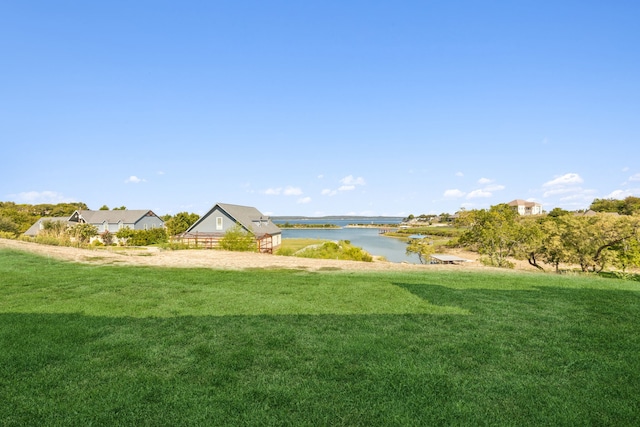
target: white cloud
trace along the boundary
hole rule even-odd
[[[348,175],[340,180],[340,182],[346,186],[366,185],[364,178],[360,177],[353,177],[353,175]]]
[[[363,177],[355,177],[352,175],[348,175],[340,180],[341,186],[334,190],[332,189],[323,189],[321,192],[322,195],[332,196],[337,194],[338,192],[342,192],[351,191],[355,190],[357,186],[364,186],[366,183]]]
[[[635,174],[630,177],[629,176],[629,181],[640,181],[640,173],[637,173]]]
[[[283,189],[282,187],[269,188],[263,192],[265,195],[278,196],[278,195],[291,196],[299,196],[303,194],[303,192],[299,187],[288,186]]]
[[[470,192],[466,197],[467,199],[478,198],[487,198],[492,196],[492,193],[481,189],[480,189]]]
[[[478,183],[482,185],[486,185],[492,183],[493,181],[492,179],[484,178],[485,177],[478,179]]]
[[[286,196],[298,196],[303,194],[302,190],[300,188],[296,187],[289,186],[284,189],[284,193],[282,193]]]
[[[544,192],[543,197],[549,197],[559,195],[576,192],[581,190],[581,188],[577,188],[573,187],[571,188],[558,188],[554,189]]]
[[[544,198],[559,196],[561,201],[565,202],[572,201],[586,201],[595,194],[595,190],[585,189],[580,186],[584,180],[576,173],[567,173],[543,184],[543,188],[545,188],[543,195]],[[574,206],[578,206],[577,202]]]
[[[299,204],[306,204],[311,202],[312,201],[311,197],[304,197],[297,200],[298,205]]]
[[[131,183],[136,184],[143,182],[146,182],[146,180],[138,177],[134,175],[132,175],[123,182],[127,183]]]
[[[53,204],[62,203],[69,203],[78,201],[65,196],[60,193],[53,191],[30,191],[28,192],[23,192],[13,195],[9,195],[10,198],[14,199],[18,202],[30,204],[34,204],[49,203]]]
[[[494,191],[500,191],[505,189],[505,186],[498,184],[493,184],[495,185],[490,185],[485,187],[484,190],[487,191],[493,192]]]
[[[544,184],[543,183],[543,187],[553,187],[570,185],[579,184],[583,183],[583,179],[579,175],[575,173],[568,173],[558,177]]]
[[[449,189],[444,192],[444,197],[447,198],[459,198],[463,197],[466,193],[463,192],[458,189]]]
[[[460,177],[464,177],[464,176],[463,172],[456,172],[455,176]]]
[[[621,200],[627,198],[625,197],[633,196],[636,194],[640,193],[640,190],[633,190],[629,189],[631,190],[615,190],[603,198],[608,199],[616,199]]]
[[[282,191],[282,188],[270,188],[264,191],[265,196],[266,195],[280,195]]]
[[[592,200],[592,197],[590,197],[588,192],[583,193],[585,194],[575,194],[569,195],[565,197],[561,197],[559,200],[562,202],[586,201],[588,201]]]

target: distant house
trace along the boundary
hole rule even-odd
[[[508,205],[518,212],[521,215],[535,215],[542,214],[542,205],[536,202],[531,202],[520,199],[516,199],[508,203]]]
[[[86,223],[96,226],[99,234],[107,231],[114,233],[123,228],[127,227],[133,230],[143,230],[164,227],[164,221],[151,211],[147,210],[77,210],[69,217],[63,217],[41,218],[23,234],[34,237],[44,228],[44,224],[48,221],[65,221],[69,227],[81,223]]]
[[[69,217],[42,217],[37,221],[26,231],[25,231],[24,235],[30,237],[34,237],[38,235],[40,231],[44,230],[46,222],[65,222],[68,226],[72,226],[74,223],[69,222]]]
[[[118,230],[128,227],[133,230],[144,230],[164,227],[164,221],[151,210],[76,210],[68,220],[71,224],[80,223],[85,223],[93,225],[97,227],[99,234],[108,231],[115,234]]]
[[[253,207],[221,203],[217,203],[204,215],[183,233],[173,239],[191,245],[207,247],[215,247],[224,236],[226,232],[238,225],[244,230],[250,233],[255,237],[257,249],[261,252],[271,253],[281,245],[281,230],[269,218]]]

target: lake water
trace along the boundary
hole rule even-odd
[[[307,228],[299,229],[282,229],[282,236],[284,239],[289,238],[310,238],[336,241],[343,240],[348,240],[355,246],[360,247],[372,255],[385,257],[389,262],[403,262],[419,264],[419,259],[416,254],[406,255],[405,253],[407,244],[401,240],[379,234],[379,228],[350,228],[318,229]],[[377,218],[369,220],[330,220],[326,221],[316,220],[288,220],[290,224],[298,223],[311,224],[327,224],[327,223],[344,227],[349,224],[357,223],[362,224],[397,224],[401,221],[397,218],[389,219],[381,219]],[[286,221],[273,220],[276,225],[285,223]]]

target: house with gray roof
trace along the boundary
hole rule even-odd
[[[42,217],[33,224],[28,230],[24,232],[24,235],[30,237],[34,237],[38,235],[40,231],[44,230],[46,222],[64,222],[69,227],[75,224],[69,221],[69,217]]]
[[[119,230],[127,227],[133,230],[143,230],[164,227],[164,221],[150,210],[77,210],[69,217],[45,217],[40,219],[24,233],[27,236],[34,237],[44,228],[47,221],[53,221],[66,222],[69,228],[79,223],[85,223],[93,225],[97,228],[99,234],[108,231],[115,234]]]
[[[173,239],[191,245],[206,247],[216,247],[227,231],[231,230],[238,225],[244,230],[250,233],[255,237],[257,249],[261,252],[271,253],[281,245],[281,230],[270,219],[254,207],[245,206],[223,203],[216,203],[211,209],[183,233]]]
[[[93,225],[97,227],[99,234],[108,231],[115,234],[118,230],[128,227],[133,230],[144,230],[164,227],[164,221],[151,210],[78,210],[73,213],[69,219],[70,223],[85,223]]]

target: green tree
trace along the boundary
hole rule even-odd
[[[15,235],[19,234],[19,226],[10,218],[2,216],[0,216],[0,232],[9,233],[7,234],[16,236]]]
[[[70,228],[69,231],[70,235],[74,237],[79,243],[83,244],[89,242],[91,238],[98,235],[98,230],[96,226],[90,224],[84,223],[78,223]]]
[[[134,230],[128,227],[126,227],[119,229],[115,234],[115,235],[118,239],[120,245],[126,246],[129,242],[129,241],[134,235]]]
[[[170,236],[174,236],[184,232],[199,219],[199,215],[194,213],[181,212],[165,221],[165,225],[167,232]]]
[[[608,199],[595,199],[590,206],[590,209],[597,212],[606,212],[617,213],[623,215],[632,215],[636,213],[640,213],[640,197],[629,196],[622,200],[610,198]]]
[[[542,220],[540,224],[542,239],[541,255],[544,263],[552,265],[557,273],[560,272],[559,268],[561,263],[569,262],[573,258],[570,248],[565,244],[564,239],[568,232],[568,228],[574,225],[571,222],[572,215],[567,216],[561,215],[554,217],[547,217]]]
[[[539,264],[538,259],[542,256],[544,249],[544,235],[539,218],[537,217],[521,217],[519,219],[522,235],[522,239],[514,250],[514,257],[517,259],[526,259],[530,265],[544,271],[544,268]]]
[[[436,252],[433,243],[424,238],[419,239],[410,239],[407,244],[406,253],[408,255],[416,253],[418,257],[421,264],[425,264],[428,260],[430,255]]]
[[[638,217],[624,216],[616,216],[608,214],[601,214],[589,217],[569,215],[561,218],[564,224],[562,236],[562,242],[569,251],[569,261],[580,265],[583,271],[601,271],[616,258],[615,252],[623,242],[638,236],[639,222]]]
[[[522,227],[518,221],[519,215],[505,203],[493,206],[488,210],[476,210],[460,212],[457,222],[469,228],[458,238],[461,245],[473,248],[479,253],[486,256],[490,265],[501,267],[510,267],[514,265],[507,259],[514,256],[525,238]]]
[[[104,205],[100,207],[99,210],[110,210],[108,206],[106,205]]]
[[[629,215],[640,214],[640,197],[630,196],[624,199],[624,205],[620,214]]]
[[[565,215],[570,214],[570,212],[566,210],[557,207],[553,209],[548,213],[548,217],[553,217],[551,218],[559,217]]]
[[[625,273],[629,268],[640,267],[640,240],[637,236],[629,238],[625,239],[616,245],[616,255],[613,261],[614,265],[619,268]]]
[[[218,246],[222,249],[232,251],[257,251],[257,246],[254,235],[238,224],[235,225],[235,226],[226,231]]]

